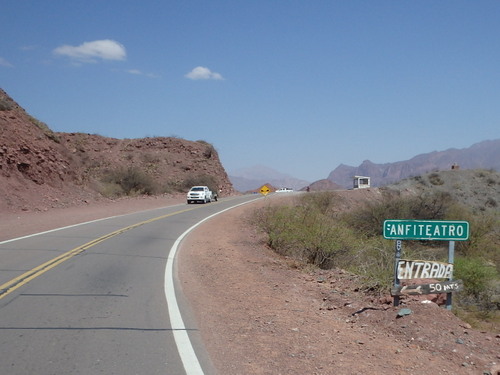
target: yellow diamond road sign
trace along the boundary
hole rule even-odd
[[[263,185],[260,189],[260,193],[264,195],[265,197],[270,191],[269,187],[265,186],[267,185]]]

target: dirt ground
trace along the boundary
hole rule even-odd
[[[191,302],[203,337],[213,362],[220,374],[298,374],[412,374],[416,375],[453,374],[500,374],[500,334],[476,331],[442,307],[414,299],[405,301],[398,307],[393,307],[390,296],[375,299],[364,295],[357,290],[355,277],[341,270],[322,271],[300,268],[292,261],[276,255],[265,246],[263,237],[248,224],[248,217],[258,205],[268,204],[262,199],[258,203],[242,206],[215,217],[199,227],[185,239],[180,250],[178,262],[183,291]],[[99,218],[184,202],[184,196],[177,197],[141,198],[110,203],[52,210],[44,212],[19,212],[0,215],[0,241],[28,234]],[[403,308],[410,310],[408,315],[399,316]]]

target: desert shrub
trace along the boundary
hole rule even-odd
[[[447,212],[448,208],[452,207],[454,203],[451,197],[448,193],[440,192],[413,197],[402,197],[390,192],[385,194],[384,198],[380,201],[374,202],[368,202],[363,206],[350,212],[345,213],[342,218],[346,223],[361,232],[371,236],[382,236],[383,222],[388,219],[407,220],[440,220],[444,218]]]
[[[361,276],[362,288],[374,292],[389,288],[393,270],[394,251],[392,245],[381,238],[370,238],[337,218],[338,214],[338,207],[342,202],[336,193],[314,193],[305,195],[298,199],[293,206],[270,206],[254,212],[254,222],[266,233],[268,246],[279,254],[298,260],[305,265],[310,264],[325,269],[337,267],[342,268]]]
[[[493,253],[488,249],[495,247],[499,246],[498,239],[498,233],[494,230],[498,228],[499,222],[491,215],[484,213],[473,215],[466,219],[470,225],[470,234],[468,242],[461,243],[459,249],[465,255],[470,255],[470,256],[482,254]]]
[[[271,206],[254,212],[254,221],[267,235],[267,243],[269,247],[279,254],[292,258],[301,262],[305,265],[310,264],[325,269],[337,267],[345,269],[360,276],[361,289],[374,293],[387,292],[391,284],[394,270],[394,250],[393,243],[385,240],[380,236],[376,237],[364,235],[357,230],[331,215],[333,208],[326,209],[321,205],[319,209],[316,204],[326,198],[325,194],[321,196],[299,200],[295,206]],[[336,205],[336,201],[332,199],[331,204]],[[413,254],[409,248],[406,254]]]
[[[178,184],[172,181],[164,181],[166,182],[162,183],[161,190],[160,192],[164,194],[169,194],[175,192],[184,191],[184,190],[180,188]]]
[[[490,177],[488,177],[486,181],[487,185],[489,186],[493,186],[497,184],[497,182],[494,178]]]
[[[125,193],[123,189],[119,184],[112,182],[103,182],[101,181],[96,187],[96,189],[99,193],[105,197],[110,198],[117,198],[125,195]]]
[[[11,102],[10,102],[6,99],[0,99],[0,111],[5,111],[14,109],[13,108],[13,106]]]
[[[389,241],[380,236],[362,238],[357,230],[355,236],[357,243],[355,248],[345,260],[345,268],[359,276],[362,283],[361,288],[372,293],[386,293],[388,292],[394,278],[395,254],[395,245],[394,241]],[[430,249],[421,245],[417,242],[404,241],[403,248],[403,256],[407,259],[423,259],[445,261],[447,254],[447,249]]]
[[[293,231],[292,222],[290,219],[294,212],[293,207],[283,206],[268,206],[268,207],[258,210],[254,213],[254,221],[258,226],[262,230],[267,234],[267,243],[273,250],[282,255],[288,255],[288,249],[291,245],[292,240],[288,238]]]
[[[50,139],[57,143],[60,143],[60,139],[58,135],[49,128],[48,125],[43,122],[38,120],[32,116],[28,116],[32,124],[33,124],[43,131],[44,134]]]
[[[489,175],[490,173],[489,171],[481,169],[478,169],[475,173],[475,175],[481,178],[483,178]]]
[[[337,225],[333,219],[322,214],[318,209],[302,206],[274,206],[260,210],[256,215],[256,221],[260,227],[267,235],[267,243],[277,253],[323,268],[331,268],[339,263],[344,256],[351,251],[355,242],[350,232],[347,228]]]
[[[496,215],[490,212],[486,212],[474,213],[466,207],[459,205],[454,205],[448,210],[445,220],[463,220],[469,222],[470,230],[469,241],[457,241],[456,246],[457,252],[466,257],[472,257],[481,256],[493,262],[497,268],[497,271],[500,271],[500,218]]]
[[[382,236],[383,221],[387,219],[456,220],[465,220],[470,222],[470,241],[456,241],[457,257],[474,258],[483,255],[494,272],[486,276],[468,271],[474,270],[474,263],[468,267],[459,268],[458,274],[480,281],[471,283],[471,290],[467,295],[473,296],[472,303],[485,304],[490,288],[478,293],[478,287],[488,277],[492,277],[498,283],[498,267],[500,255],[499,217],[492,214],[476,214],[471,210],[456,203],[449,194],[440,192],[413,197],[403,197],[393,192],[388,192],[382,200],[377,202],[367,202],[363,206],[347,212],[342,212],[345,207],[343,200],[335,193],[315,193],[305,194],[290,205],[281,205],[270,206],[255,212],[253,221],[267,234],[267,243],[271,249],[282,255],[296,259],[305,264],[310,264],[323,268],[340,267],[357,274],[362,282],[362,288],[375,293],[389,290],[394,274],[394,241],[385,240]],[[404,241],[404,258],[447,261],[448,243],[441,241]]]
[[[469,307],[474,306],[487,311],[499,308],[492,301],[491,297],[495,292],[494,281],[499,279],[499,275],[495,267],[487,262],[483,259],[478,257],[460,257],[455,260],[454,277],[463,281],[464,285],[464,290],[459,293],[459,303],[463,306]]]
[[[119,186],[122,190],[124,195],[142,195],[140,194],[153,195],[158,190],[154,180],[140,169],[136,167],[130,167],[126,168],[122,168],[110,171],[102,178],[103,183]]]
[[[206,146],[204,151],[203,152],[203,156],[207,159],[211,159],[214,154],[216,154],[216,152],[215,147],[211,144],[203,140],[198,140],[197,142],[202,144]]]
[[[333,192],[314,192],[304,195],[302,195],[299,200],[299,205],[309,208],[317,210],[322,214],[328,215],[333,215],[337,212],[337,207],[342,201],[341,197],[337,194]]]
[[[432,173],[428,176],[429,182],[433,185],[437,185],[435,186],[443,185],[444,183],[444,182],[441,178],[438,173]]]
[[[205,149],[203,153],[203,156],[207,159],[211,159],[212,157],[215,153],[215,149],[212,145],[208,145]]]
[[[498,205],[497,201],[493,198],[492,197],[488,197],[486,201],[486,206],[488,206],[494,208],[492,207],[497,207]]]
[[[394,276],[394,248],[393,244],[378,238],[372,238],[364,242],[361,246],[356,249],[355,253],[351,254],[351,258],[346,267],[350,271],[361,276],[361,288],[367,291],[376,292],[387,291]]]
[[[425,186],[427,185],[426,181],[421,177],[423,176],[417,175],[419,176],[415,176],[410,179],[414,180],[417,183]]]
[[[149,164],[155,164],[160,162],[161,161],[160,157],[156,154],[152,152],[146,152],[141,155],[141,157],[144,163]]]

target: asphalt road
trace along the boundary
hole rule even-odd
[[[189,229],[213,215],[240,204],[259,198],[254,195],[225,199],[210,204],[178,205],[105,219],[0,243],[0,374],[13,375],[98,374],[143,375],[212,374],[213,370],[201,344],[196,326],[182,302],[183,298],[176,290],[175,253],[178,245]]]

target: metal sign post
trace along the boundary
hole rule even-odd
[[[402,247],[402,241],[400,240],[396,240],[395,243],[395,254],[394,283],[394,287],[399,287],[400,285],[398,275],[398,268],[399,260],[401,259]],[[399,306],[399,295],[395,295],[397,296],[394,296],[394,306]]]
[[[454,255],[455,241],[449,241],[448,256],[448,261],[451,265],[452,264],[454,263]],[[452,308],[452,294],[450,291],[448,294],[447,292],[446,307],[449,310],[453,309]],[[453,278],[453,269],[448,280],[451,281]]]

